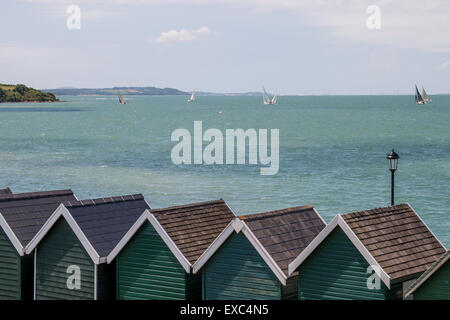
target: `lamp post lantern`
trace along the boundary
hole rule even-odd
[[[392,152],[387,155],[386,159],[390,160],[389,161],[389,169],[391,172],[391,205],[394,205],[394,172],[397,170],[398,160],[400,158],[398,154],[392,148]]]

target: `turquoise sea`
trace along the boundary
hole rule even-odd
[[[396,203],[409,202],[445,245],[450,245],[450,95],[435,95],[432,103],[424,106],[415,106],[411,96],[330,96],[280,97],[277,106],[263,106],[261,97],[198,97],[195,103],[188,104],[184,96],[128,96],[129,105],[119,105],[115,96],[59,97],[67,102],[50,104],[0,104],[0,188],[9,186],[15,193],[50,189],[71,188],[80,199],[142,192],[153,208],[221,198],[225,199],[236,214],[244,214],[312,203],[328,222],[336,214],[390,205],[390,174],[385,156],[394,147],[400,156],[396,179]],[[216,128],[221,130],[242,128],[269,129],[276,128],[280,130],[280,170],[275,176],[260,176],[260,165],[173,165],[170,155],[172,147],[177,143],[170,141],[171,131],[183,127],[193,132],[193,120],[203,120],[203,129]]]

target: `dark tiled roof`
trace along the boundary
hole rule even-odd
[[[191,264],[195,263],[197,260],[232,220],[235,216],[223,200],[210,201],[154,210],[151,211],[179,249]]]
[[[288,275],[288,264],[292,262],[309,244],[320,232],[326,225],[311,205],[307,205],[262,213],[240,216],[240,219],[244,221],[260,242],[285,274]]]
[[[0,195],[0,212],[24,248],[28,244],[56,209],[62,202],[76,200],[71,190],[57,190],[51,191],[11,194],[4,194]]]
[[[392,280],[398,279],[422,273],[446,251],[439,241],[429,230],[414,211],[407,203],[393,206],[345,214],[341,216],[353,231],[358,238]]]
[[[100,257],[106,257],[112,250],[145,210],[150,208],[145,201],[141,194],[130,195],[115,197],[74,201],[69,201],[64,204]]]
[[[0,195],[7,194],[12,194],[12,192],[10,188],[8,187],[4,189],[0,189]]]

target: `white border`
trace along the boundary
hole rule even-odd
[[[147,209],[146,209],[134,224],[119,242],[116,246],[107,257],[107,264],[111,263],[139,229],[145,221],[149,222],[167,246],[177,259],[187,273],[191,273],[191,264],[178,248],[174,242],[170,237],[154,215]]]
[[[94,263],[94,264],[98,264],[102,263],[99,255],[89,241],[68,210],[64,205],[65,204],[60,204],[53,214],[50,217],[38,232],[35,236],[25,248],[25,252],[28,254],[32,252],[52,227],[58,220],[62,216],[66,221],[69,225],[83,246]]]
[[[9,239],[10,241],[13,245],[17,252],[20,256],[24,256],[25,251],[22,245],[18,239],[1,213],[0,214],[0,225]]]
[[[242,231],[243,233],[252,245],[282,284],[286,286],[286,281],[287,277],[278,265],[273,259],[256,237],[250,229],[245,222],[236,216],[222,232],[213,242],[209,247],[193,265],[193,272],[194,274],[198,272],[214,254],[228,238],[233,232],[238,233]]]
[[[288,268],[288,272],[289,276],[293,274],[301,265],[308,257],[328,236],[337,226],[341,227],[341,228],[360,253],[370,265],[377,266],[374,270],[383,282],[384,282],[388,289],[390,289],[390,278],[386,272],[382,268],[362,243],[357,237],[342,217],[341,215],[337,215],[313,240],[302,252],[296,259],[289,264]]]

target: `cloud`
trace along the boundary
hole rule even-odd
[[[114,9],[120,11],[120,5],[152,6],[162,4],[208,6],[213,10],[219,10],[224,6],[234,7],[238,10],[247,10],[263,14],[282,13],[294,14],[298,16],[299,25],[305,25],[322,28],[326,30],[337,39],[348,39],[359,42],[377,45],[383,45],[397,48],[418,49],[423,51],[444,52],[450,52],[450,1],[432,0],[339,0],[199,0],[76,0],[80,5],[87,4],[115,5]],[[381,30],[369,30],[365,24],[369,16],[365,11],[370,5],[375,5],[381,8]],[[188,30],[170,30],[164,37],[179,39],[186,42],[195,40],[197,36]],[[48,4],[56,1],[50,0],[24,0],[24,1]],[[66,4],[70,0],[60,0]]]
[[[192,42],[198,39],[198,36],[206,36],[212,34],[212,31],[207,27],[203,26],[198,29],[194,30],[181,29],[180,31],[175,30],[171,30],[166,32],[162,32],[160,36],[156,40],[157,43],[181,43]]]
[[[441,69],[443,70],[447,69],[450,65],[450,61],[448,60],[446,61],[444,61],[440,66]]]

